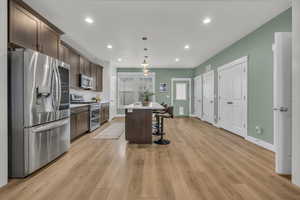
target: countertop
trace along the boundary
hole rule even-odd
[[[158,103],[154,102],[151,102],[148,106],[144,106],[140,104],[131,104],[127,106],[125,106],[125,109],[143,109],[148,110],[146,109],[153,110],[163,110],[164,108],[163,106]]]
[[[74,108],[86,106],[89,106],[89,104],[70,104],[70,107],[71,109]]]
[[[89,106],[91,104],[70,104],[70,107],[71,109],[74,108],[86,106]],[[106,100],[99,102],[101,104],[108,103],[111,101],[107,101]]]

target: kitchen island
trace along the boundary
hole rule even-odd
[[[126,140],[130,142],[128,143],[139,144],[151,144],[152,142],[152,114],[154,110],[162,110],[165,108],[159,104],[155,102],[151,102],[148,106],[143,106],[140,104],[132,104],[125,107],[125,130]]]

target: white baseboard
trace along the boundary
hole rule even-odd
[[[216,128],[221,128],[221,127],[217,122],[213,122],[213,126],[218,127]]]
[[[251,142],[257,145],[269,150],[273,152],[275,152],[275,150],[274,145],[264,141],[260,139],[255,138],[251,136],[246,136],[245,138],[246,140]]]
[[[190,114],[190,117],[193,117],[198,118],[197,115],[193,114]]]

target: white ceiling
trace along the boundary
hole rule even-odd
[[[141,67],[144,55],[148,55],[151,67],[168,68],[186,68],[195,67],[202,63],[234,42],[240,39],[283,11],[288,8],[290,4],[288,0],[197,0],[192,1],[182,0],[166,0],[162,1],[138,0],[108,0],[110,1],[99,0],[25,0],[26,2],[65,32],[67,40],[74,41],[91,54],[100,59],[110,61],[118,67]],[[205,25],[201,21],[206,17],[212,18],[212,23]],[[88,24],[84,21],[85,17],[90,17],[94,19],[94,24]],[[145,42],[141,40],[141,36],[146,36],[150,39]],[[191,48],[188,51],[184,49],[185,44],[189,44]],[[113,49],[110,50],[106,48],[107,44],[113,45]],[[143,52],[144,47],[150,48],[147,53]],[[180,62],[175,63],[175,58],[180,58]],[[117,62],[118,58],[122,58],[123,62]]]

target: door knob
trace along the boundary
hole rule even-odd
[[[288,108],[286,107],[280,107],[279,110],[281,112],[287,112],[288,110]]]
[[[210,101],[210,103],[213,103],[215,101]]]
[[[286,107],[282,107],[276,108],[277,107],[273,108],[274,111],[287,112],[288,110],[288,108]]]

